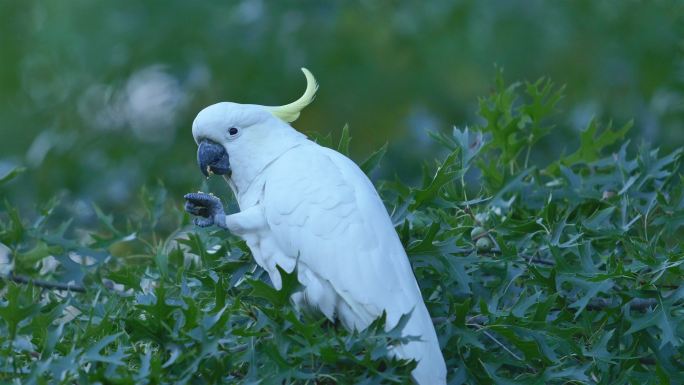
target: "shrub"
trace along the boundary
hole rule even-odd
[[[620,143],[630,126],[616,129],[592,121],[580,135],[578,149],[542,167],[531,164],[535,145],[552,131],[555,110],[562,92],[548,80],[506,85],[499,73],[494,91],[478,103],[483,123],[432,136],[450,153],[442,160],[426,166],[421,186],[414,188],[396,180],[378,184],[410,259],[439,333],[452,383],[539,384],[583,383],[600,384],[645,383],[680,384],[684,382],[684,306],[682,228],[684,221],[684,196],[678,171],[681,149],[665,156],[643,145],[633,152],[628,142]],[[0,286],[0,380],[26,384],[102,382],[115,384],[208,383],[406,383],[414,362],[387,359],[387,344],[400,339],[400,326],[386,333],[382,317],[364,332],[351,333],[314,315],[296,313],[287,299],[299,287],[294,274],[285,275],[283,291],[273,290],[262,270],[255,265],[244,243],[222,231],[194,229],[179,207],[179,197],[167,197],[163,185],[140,193],[145,209],[132,218],[115,218],[96,210],[100,224],[96,229],[75,228],[70,221],[61,223],[57,200],[40,205],[36,215],[23,215],[8,202],[0,215],[0,262],[6,261]],[[362,164],[369,173],[380,163],[385,147]],[[351,138],[346,128],[337,148],[346,153]],[[22,172],[18,170],[0,179],[2,185]]]

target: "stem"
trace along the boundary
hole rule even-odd
[[[491,334],[487,331],[486,330],[482,330],[484,334],[492,340],[507,352],[512,356],[518,360],[520,361],[524,361],[520,356],[515,353],[498,340]],[[481,327],[477,329],[482,329]]]
[[[524,165],[523,169],[527,169],[532,145],[530,145],[532,144],[528,145],[525,158]]]
[[[467,171],[467,169],[463,170],[462,169],[461,176],[460,180],[461,182],[461,186],[463,193],[465,202],[468,202],[468,198],[465,184],[464,180],[464,176]],[[466,206],[469,210],[469,204],[466,204]]]

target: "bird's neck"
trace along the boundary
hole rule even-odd
[[[231,158],[231,164],[232,174],[230,178],[229,184],[234,193],[238,198],[248,190],[256,178],[272,163],[289,150],[309,141],[306,136],[293,130],[291,132],[286,132],[280,133],[266,141],[256,144],[255,149],[248,157],[235,158]]]

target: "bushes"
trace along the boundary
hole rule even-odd
[[[562,92],[547,80],[506,85],[499,74],[494,92],[479,101],[483,124],[432,136],[450,153],[434,166],[427,165],[421,187],[411,187],[394,180],[378,185],[407,250],[439,334],[452,383],[598,383],[683,383],[684,305],[682,233],[684,198],[678,169],[681,150],[665,155],[641,145],[634,154],[628,142],[620,143],[629,126],[614,130],[592,121],[581,135],[578,150],[542,168],[531,163],[535,144],[552,131],[554,111]],[[0,215],[0,242],[5,245],[5,278],[0,284],[0,379],[17,383],[255,383],[405,383],[414,363],[386,359],[387,344],[400,338],[399,329],[384,333],[382,318],[366,331],[352,334],[314,315],[296,315],[287,297],[299,287],[293,275],[286,275],[283,291],[273,290],[241,241],[221,231],[193,229],[174,197],[167,197],[162,185],[140,193],[144,209],[134,218],[116,218],[98,211],[99,229],[77,229],[68,221],[61,223],[56,200],[41,206],[37,214],[26,217],[7,203]],[[85,293],[57,291],[50,282],[73,282]],[[363,164],[370,173],[384,153],[383,148]],[[348,147],[349,133],[346,129],[338,146],[344,153]],[[28,276],[45,280],[32,284],[18,283]],[[21,172],[0,178],[4,184]]]

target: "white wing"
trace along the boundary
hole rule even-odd
[[[413,311],[412,316],[404,330],[405,335],[419,335],[423,341],[396,348],[398,355],[417,359],[421,362],[413,374],[420,383],[444,383],[445,368],[432,323],[423,301],[409,261],[384,206],[373,185],[354,163],[339,153],[312,143],[298,147],[285,154],[269,167],[263,194],[264,213],[274,241],[285,260],[274,262],[291,271],[293,258],[297,260],[300,280],[306,287],[305,300],[331,318],[334,312],[348,328],[364,329],[385,310],[387,314],[388,327],[393,327],[402,315]],[[418,377],[424,371],[425,382]]]

